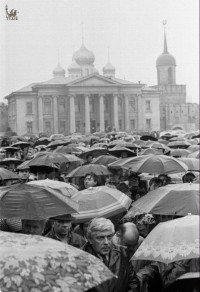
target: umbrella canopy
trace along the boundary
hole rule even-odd
[[[173,149],[172,151],[171,149],[170,155],[174,157],[185,157],[189,155],[190,153],[191,152],[186,149]]]
[[[186,141],[186,138],[180,136],[178,137],[179,136],[170,138],[169,142],[170,141]]]
[[[184,183],[184,184],[171,184],[161,187],[150,192],[133,203],[131,208],[126,216],[134,216],[147,213],[165,215],[177,215],[184,216],[190,213],[194,215],[199,215],[199,202],[200,198],[199,189],[199,184]]]
[[[79,158],[86,160],[86,158],[88,155],[92,155],[93,157],[97,157],[101,155],[106,155],[107,151],[107,149],[105,148],[93,148],[89,150],[84,152],[85,153],[81,153],[79,156]]]
[[[191,153],[188,155],[188,158],[195,158],[200,159],[200,151],[196,151]]]
[[[132,201],[129,197],[120,191],[106,186],[101,186],[97,187],[93,187],[78,192],[72,196],[73,200],[77,201],[79,205],[78,214],[73,214],[74,219],[75,217],[75,222],[85,222],[90,220],[95,217],[111,217],[120,213],[127,211]]]
[[[70,154],[74,153],[78,154],[82,154],[81,153],[88,150],[87,148],[82,146],[78,146],[78,144],[73,145],[61,146],[60,146],[54,151],[55,153]]]
[[[72,171],[66,176],[69,177],[83,177],[88,173],[94,172],[97,176],[107,175],[111,175],[111,173],[107,167],[103,165],[93,164],[87,164],[89,165],[84,165],[79,167]]]
[[[103,148],[103,147],[107,148],[107,144],[105,143],[97,143],[93,144],[90,148],[90,149]]]
[[[0,187],[0,216],[3,218],[12,218],[14,217],[24,219],[34,219],[39,218],[44,219],[55,216],[65,214],[70,214],[76,212],[78,207],[76,202],[75,202],[70,198],[63,196],[61,192],[57,190],[53,190],[52,188],[29,184],[17,184],[7,187]]]
[[[33,181],[26,183],[28,184],[38,186],[47,187],[53,190],[56,190],[62,193],[63,196],[68,197],[72,197],[77,191],[78,190],[71,185],[71,184],[63,182],[52,180],[47,179],[43,180]]]
[[[4,150],[6,150],[6,152],[14,153],[20,150],[21,149],[17,147],[7,146],[8,147],[3,147]]]
[[[16,143],[15,143],[10,146],[14,147],[18,147],[22,149],[23,149],[30,146],[30,143],[29,142],[25,142],[21,141]]]
[[[61,164],[63,162],[69,162],[65,155],[61,153],[51,152],[45,152],[40,155],[39,155],[34,158],[29,162],[29,166],[52,166],[52,164]]]
[[[14,180],[19,179],[19,176],[15,173],[4,168],[0,167],[0,180]]]
[[[162,262],[167,264],[172,262],[189,259],[195,258],[199,258],[199,248],[200,250],[199,239],[200,234],[199,231],[199,223],[200,217],[196,215],[189,215],[182,218],[172,220],[162,223],[158,224],[149,234],[144,240],[137,250],[133,256],[131,260],[150,260]]]
[[[0,231],[1,256],[0,267],[0,285],[3,291],[28,291],[71,292],[80,292],[85,291],[105,281],[114,277],[111,271],[97,258],[81,250],[67,244],[48,238],[40,236],[34,236]]]
[[[188,148],[191,144],[189,142],[185,141],[171,141],[173,142],[169,142],[167,146],[171,148],[180,148],[184,149]]]
[[[3,165],[9,165],[10,163],[17,164],[21,164],[22,161],[14,157],[8,157],[10,158],[5,158],[0,161],[0,164]]]
[[[59,146],[66,145],[70,144],[72,142],[69,140],[57,140],[53,141],[46,146],[46,148],[54,148]]]
[[[143,149],[140,153],[140,155],[149,155],[150,154],[159,155],[163,154],[163,151],[161,149],[151,148],[146,148],[148,149]]]
[[[200,166],[199,159],[194,158],[190,158],[186,157],[188,158],[181,158],[177,159],[184,163],[188,166],[188,170],[191,171],[200,171]]]
[[[165,145],[161,143],[157,142],[153,142],[150,147],[152,148],[159,149],[165,151],[170,151],[171,149]]]
[[[107,151],[112,155],[113,155],[117,157],[120,157],[123,151],[124,152],[127,154],[127,157],[131,157],[136,156],[136,153],[131,150],[128,148],[119,146],[115,146],[115,147]]]
[[[118,160],[118,158],[114,156],[110,155],[102,155],[96,158],[92,161],[92,164],[96,164],[103,165],[107,166],[108,164]]]
[[[192,145],[190,146],[189,146],[187,150],[191,153],[194,152],[195,152],[200,150],[200,146],[198,145]]]
[[[144,135],[140,137],[140,140],[146,141],[150,140],[151,141],[157,141],[158,139],[150,135]]]
[[[120,169],[120,168],[129,169],[134,172],[146,173],[161,174],[169,174],[181,172],[184,172],[188,170],[188,167],[182,162],[172,157],[171,157],[164,155],[155,155],[149,154],[151,155],[142,155],[135,157],[131,158],[127,158],[119,160],[108,165],[109,168]]]

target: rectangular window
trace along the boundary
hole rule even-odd
[[[122,127],[122,120],[119,120],[119,128],[121,131]]]
[[[32,102],[27,102],[26,105],[26,114],[32,114]]]
[[[136,119],[132,119],[131,118],[130,123],[131,130],[135,130],[136,129],[135,120]]]
[[[146,102],[146,112],[150,112],[151,110],[151,103],[148,99]]]
[[[58,104],[58,113],[61,114],[65,114],[65,101],[60,101]]]
[[[51,133],[51,122],[49,121],[45,121],[45,132],[50,133]]]
[[[80,113],[80,101],[77,99],[76,98],[74,104],[75,102],[75,111],[76,113]]]
[[[93,99],[92,100],[91,99],[89,103],[90,107],[90,113],[94,113],[94,99]]]
[[[27,133],[32,133],[33,131],[33,123],[32,122],[28,122],[26,123]]]
[[[130,110],[131,112],[135,112],[136,111],[136,107],[135,100],[130,100],[129,102]]]
[[[80,132],[81,131],[80,126],[81,125],[80,121],[76,121],[75,124],[76,128],[76,132]]]
[[[146,129],[149,130],[151,129],[151,119],[146,119]]]
[[[104,98],[104,110],[107,114],[108,112],[109,107],[108,104],[108,99],[106,98]]]
[[[65,121],[60,121],[60,133],[65,133]]]
[[[51,100],[50,99],[46,99],[44,102],[44,114],[49,115],[51,115],[52,111],[51,106]]]

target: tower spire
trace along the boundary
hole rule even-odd
[[[164,48],[163,53],[166,54],[168,53],[167,43],[166,34],[166,28],[167,20],[163,20],[163,23],[162,21],[164,28]]]
[[[107,47],[108,53],[108,62],[110,62],[110,47],[109,46]]]
[[[84,26],[83,28],[84,23],[82,22],[81,21],[81,26],[82,40],[82,46],[84,43]]]

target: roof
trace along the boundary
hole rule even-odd
[[[39,83],[32,83],[14,92],[32,92],[32,87],[37,84]]]
[[[56,76],[52,78],[51,79],[44,82],[42,82],[35,85],[64,85],[69,83],[78,78],[76,76],[76,78],[61,76]]]
[[[135,85],[139,83],[136,83],[129,81],[121,79],[114,77],[111,78],[111,79],[121,84],[126,85]]]

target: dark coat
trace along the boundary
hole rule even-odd
[[[130,291],[135,292],[139,292],[139,282],[137,278],[133,268],[132,265],[130,265],[128,257],[124,248],[119,246],[114,246],[114,244],[110,252],[109,261],[107,265],[107,266],[117,277],[110,280],[100,285],[99,286],[89,290],[87,291],[94,292],[92,291],[105,292],[128,292]],[[92,247],[88,241],[82,249],[87,252],[97,257],[99,256],[97,255]]]
[[[84,238],[81,235],[71,232],[70,231],[69,236],[68,244],[73,246],[77,248],[82,248],[86,242]],[[56,240],[61,241],[56,235],[53,229],[51,229],[51,231],[46,234],[45,237],[48,237]]]

